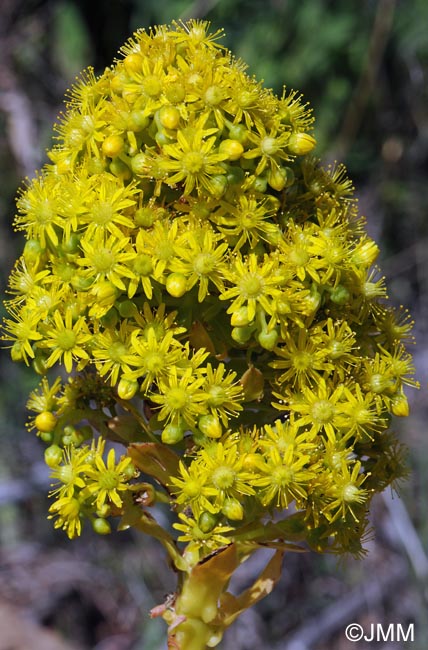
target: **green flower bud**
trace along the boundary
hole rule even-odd
[[[139,385],[137,381],[130,380],[121,378],[117,387],[117,392],[119,397],[124,400],[129,400],[133,398],[139,389]]]
[[[246,141],[248,136],[248,129],[242,124],[235,124],[230,127],[229,131],[229,135],[231,139],[239,142],[243,145]]]
[[[30,239],[26,241],[26,243],[24,247],[23,256],[26,262],[30,264],[36,263],[42,253],[43,254],[44,250],[38,240]]]
[[[127,123],[127,128],[128,130],[136,132],[144,130],[148,125],[150,121],[149,117],[141,110],[136,110],[131,112],[128,118]]]
[[[147,174],[149,169],[148,165],[147,156],[143,152],[132,157],[131,162],[131,166],[132,172],[138,176],[143,176]]]
[[[232,313],[231,318],[231,325],[234,327],[241,328],[249,325],[250,321],[248,315],[248,307],[242,306]]]
[[[221,437],[222,433],[222,427],[220,422],[218,418],[213,415],[208,414],[203,416],[199,418],[198,427],[202,433],[208,437],[213,438],[217,438]]]
[[[161,434],[161,438],[163,443],[170,445],[179,443],[183,439],[185,431],[185,427],[181,423],[177,424],[171,423],[166,426],[163,430]]]
[[[201,531],[205,533],[210,533],[217,524],[218,517],[207,511],[203,511],[199,517],[198,521],[198,525]]]
[[[212,177],[210,180],[210,190],[214,197],[219,198],[223,195],[227,188],[227,179],[226,175],[217,175]]]
[[[222,509],[222,513],[229,519],[233,521],[241,521],[244,517],[244,509],[241,503],[236,499],[229,498],[225,500]]]
[[[288,141],[287,146],[290,152],[297,155],[303,155],[307,154],[313,150],[316,144],[315,138],[310,135],[306,133],[292,133]]]
[[[277,343],[279,336],[278,332],[274,328],[273,330],[260,332],[257,338],[259,343],[264,349],[269,350],[273,350]]]
[[[118,158],[116,158],[110,163],[109,168],[110,170],[115,176],[124,181],[130,180],[132,176],[132,172],[128,165],[123,161]]]
[[[111,526],[109,522],[105,519],[100,517],[95,519],[92,522],[93,529],[97,534],[102,535],[106,535],[110,533],[111,533]]]
[[[63,454],[62,450],[59,446],[54,444],[49,446],[44,453],[44,458],[47,465],[52,468],[57,467],[61,463]]]
[[[250,327],[234,327],[231,332],[231,336],[233,340],[242,345],[246,344],[251,338],[254,331],[254,327]]]
[[[350,293],[348,289],[342,285],[339,285],[330,291],[330,297],[331,301],[337,304],[342,305],[347,303],[350,299]]]
[[[116,303],[116,307],[119,313],[122,318],[129,318],[134,316],[138,313],[138,309],[136,305],[133,301],[129,300],[125,300],[118,303]]]
[[[264,176],[256,176],[252,184],[252,189],[256,192],[264,193],[267,191],[267,187],[268,183],[267,178]]]

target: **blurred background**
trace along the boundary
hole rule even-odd
[[[63,95],[81,69],[89,65],[102,72],[134,29],[191,17],[211,20],[213,30],[225,27],[224,44],[249,64],[249,72],[280,94],[284,85],[299,90],[315,109],[318,154],[324,162],[344,161],[357,189],[362,213],[368,218],[368,230],[381,246],[380,265],[386,277],[392,302],[409,308],[416,322],[414,354],[421,391],[409,391],[411,416],[393,423],[409,447],[410,476],[397,497],[388,493],[374,502],[372,512],[373,538],[367,542],[368,556],[360,560],[303,554],[286,556],[283,575],[273,595],[245,614],[226,635],[221,650],[342,650],[362,648],[423,650],[428,647],[428,447],[427,442],[428,312],[428,2],[422,0],[175,0],[0,0],[0,290],[4,294],[8,274],[23,245],[22,236],[13,232],[14,198],[23,178],[45,163],[45,149],[51,145],[52,125],[61,109]],[[10,363],[7,352],[2,352],[0,366],[0,650],[164,650],[164,623],[150,619],[148,613],[175,585],[157,543],[130,532],[100,538],[87,529],[79,540],[70,542],[46,520],[48,476],[43,464],[43,445],[25,430],[27,394],[37,382],[30,371]],[[349,642],[344,635],[347,624],[360,623],[370,636],[371,624],[414,626],[414,642],[397,640]],[[265,558],[259,557],[237,577],[235,589],[245,588]]]

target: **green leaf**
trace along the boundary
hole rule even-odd
[[[144,473],[156,479],[159,483],[165,487],[169,485],[171,476],[175,476],[178,474],[179,462],[179,456],[169,448],[159,443],[145,442],[147,443],[132,443],[128,448],[128,453],[136,467]]]

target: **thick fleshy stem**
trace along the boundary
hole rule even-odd
[[[234,596],[226,591],[233,572],[259,547],[255,545],[245,545],[231,544],[215,553],[206,560],[199,563],[184,575],[180,592],[172,603],[156,608],[157,612],[151,615],[161,615],[169,625],[168,636],[168,650],[204,650],[215,647],[221,642],[224,632],[240,614],[271,592],[281,572],[283,550],[277,550],[253,585],[239,596]]]

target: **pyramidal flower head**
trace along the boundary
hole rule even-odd
[[[219,43],[220,32],[211,34],[207,22],[193,20],[136,32],[122,48],[118,59],[98,77],[89,69],[75,82],[57,126],[48,164],[20,190],[14,226],[25,236],[25,244],[11,276],[2,337],[10,343],[12,358],[32,365],[44,378],[30,399],[31,427],[49,445],[46,457],[59,484],[51,514],[71,537],[79,534],[86,516],[99,533],[109,532],[108,516],[124,516],[123,526],[142,524],[134,509],[158,502],[168,504],[176,515],[177,537],[167,543],[168,533],[146,523],[144,530],[161,538],[171,553],[176,541],[188,542],[186,562],[196,562],[229,542],[285,540],[302,541],[319,550],[360,553],[368,507],[373,494],[403,475],[402,448],[387,430],[392,417],[408,415],[407,387],[416,385],[409,345],[412,320],[389,304],[384,281],[374,264],[379,249],[367,234],[342,164],[324,169],[314,155],[313,113],[297,92],[285,90],[279,98],[246,73],[245,65]],[[103,453],[106,438],[127,447],[118,461],[113,450]],[[47,380],[51,369],[61,370],[63,379]]]

